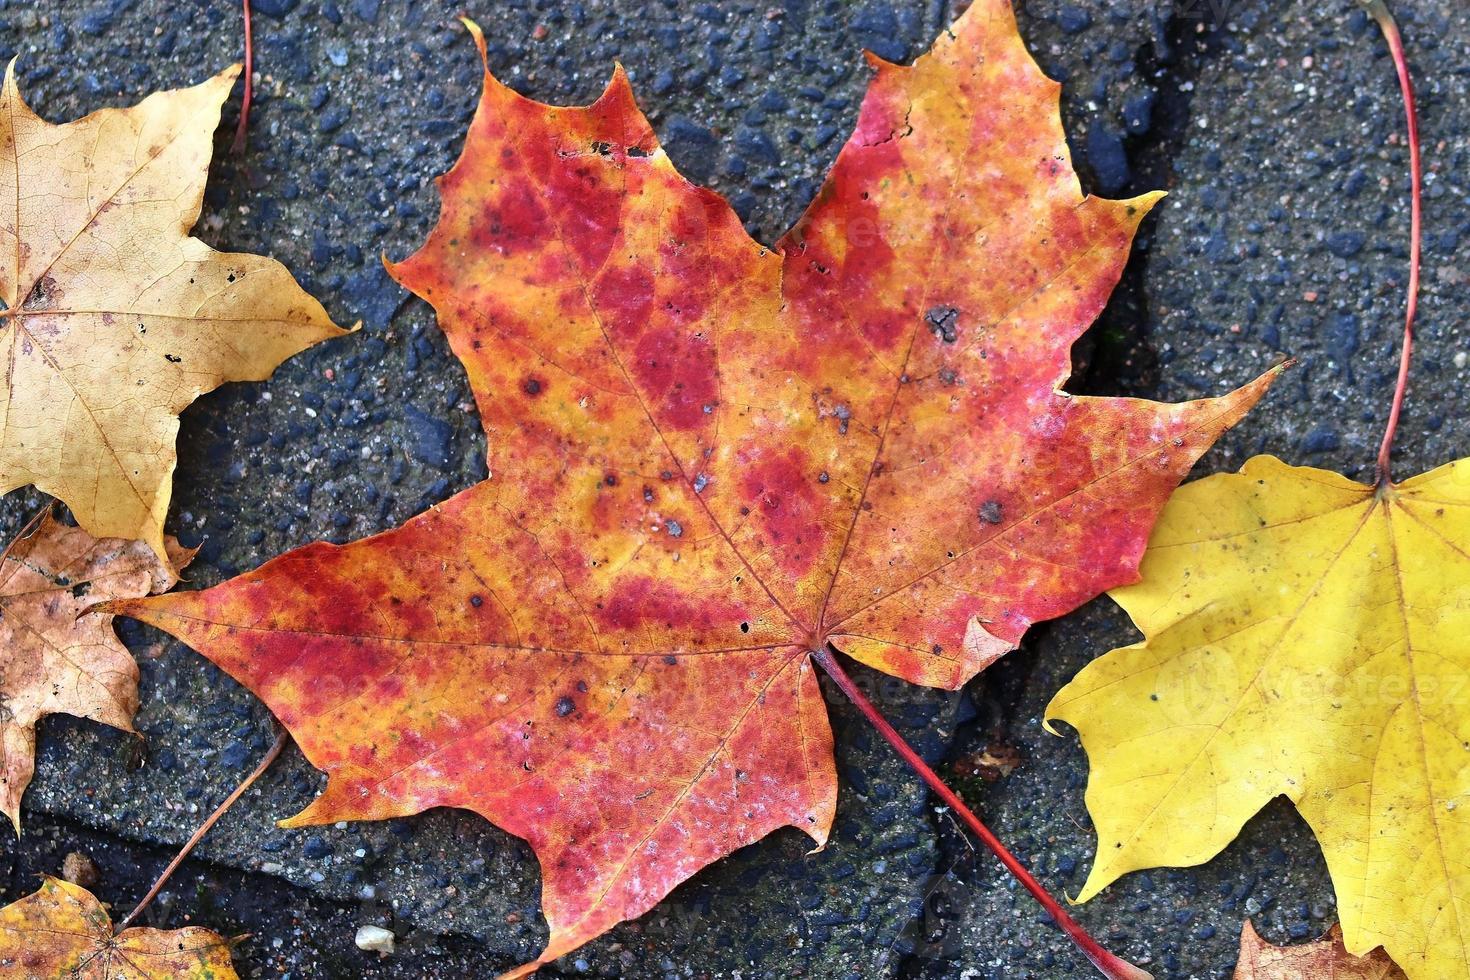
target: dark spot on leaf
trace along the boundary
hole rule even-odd
[[[480,608],[483,604],[483,598],[479,595],[472,595],[469,600],[471,605],[476,608]]]
[[[1002,508],[1000,502],[993,500],[988,500],[981,504],[978,514],[980,519],[986,523],[994,525],[1001,523],[1002,519]]]
[[[664,664],[672,666],[677,665],[678,661],[676,656],[670,655],[666,655],[662,658]]]
[[[948,306],[934,306],[925,315],[925,321],[937,339],[941,340],[945,343],[955,343],[957,338],[957,327],[959,312],[956,308]]]
[[[537,396],[542,392],[544,386],[542,380],[533,376],[526,378],[522,385],[522,389],[525,394],[529,396]]]
[[[555,710],[558,717],[565,717],[570,714],[575,710],[575,704],[570,697],[564,695],[558,699],[555,705]]]

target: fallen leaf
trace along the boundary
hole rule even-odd
[[[89,719],[129,732],[138,706],[138,667],[114,633],[111,614],[88,611],[106,600],[143,596],[168,589],[178,581],[173,569],[185,567],[195,554],[171,537],[166,542],[170,564],[165,566],[143,542],[94,538],[83,530],[57,522],[48,506],[35,528],[14,541],[0,560],[0,811],[9,816],[18,834],[21,798],[33,775],[36,723],[47,714],[63,713]]]
[[[230,958],[230,943],[212,931],[198,927],[169,930],[130,928],[114,937],[111,919],[105,909],[88,890],[60,879],[45,877],[40,890],[0,910],[0,976],[39,980],[234,980],[237,976]]]
[[[1149,867],[1198,865],[1219,853],[1266,802],[1281,794],[1291,799],[1318,837],[1333,881],[1347,949],[1358,956],[1381,944],[1411,978],[1470,976],[1470,869],[1470,807],[1461,807],[1470,791],[1470,646],[1470,461],[1461,460],[1380,490],[1328,472],[1257,456],[1238,474],[1216,475],[1181,488],[1164,511],[1142,563],[1142,582],[1112,591],[1147,639],[1096,659],[1058,694],[1046,714],[1078,729],[1092,767],[1086,800],[1099,834],[1098,857],[1079,898],[1086,900],[1126,872]]]
[[[1335,924],[1326,936],[1312,943],[1281,947],[1268,943],[1259,936],[1249,919],[1243,924],[1239,956],[1234,976],[1235,980],[1402,980],[1404,975],[1380,948],[1363,957],[1352,956],[1343,946],[1340,926]]]
[[[996,741],[975,752],[964,755],[952,764],[952,770],[956,775],[964,777],[978,777],[988,783],[996,782],[1008,777],[1021,766],[1024,760],[1020,751],[1014,746],[1002,741]]]
[[[62,878],[69,882],[88,889],[94,888],[100,878],[100,873],[94,861],[84,852],[72,851],[66,854],[63,863]]]
[[[16,189],[0,203],[0,360],[7,365],[0,391],[0,493],[31,483],[67,504],[81,525],[95,536],[144,540],[166,561],[162,527],[170,497],[179,411],[225,381],[264,380],[282,360],[319,341],[342,334],[315,300],[302,291],[279,262],[252,255],[219,253],[187,234],[199,216],[220,108],[235,82],[237,66],[196,87],[153,94],[131,109],[105,109],[65,125],[47,124],[21,101],[12,61],[0,93],[0,186]]]
[[[876,72],[855,129],[813,205],[776,251],[750,240],[727,202],[676,173],[618,70],[593,106],[557,109],[523,98],[489,76],[461,159],[441,181],[442,215],[424,248],[389,271],[431,304],[468,374],[487,434],[489,478],[394,531],[342,547],[315,543],[210,590],[116,607],[182,637],[263,698],[329,780],[325,793],[287,825],[402,816],[436,806],[468,807],[530,842],[541,863],[550,945],[523,974],[648,909],[701,867],[788,824],[825,843],[837,795],[831,732],[809,652],[833,641],[862,662],[913,682],[955,689],[1015,645],[1031,622],[1065,613],[1109,585],[1131,580],[1156,511],[1196,458],[1263,393],[1270,375],[1224,398],[1175,405],[1061,394],[1070,345],[1102,308],[1123,267],[1134,230],[1158,195],[1118,202],[1083,196],[1070,166],[1053,83],[1030,60],[1005,0],[980,0],[911,69],[871,59]]]

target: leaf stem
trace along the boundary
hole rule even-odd
[[[842,667],[835,656],[842,652],[830,642],[823,649],[811,651],[813,658],[864,716],[940,799],[951,808],[1026,889],[1103,975],[1113,980],[1150,980],[1151,975],[1106,950],[1077,923],[908,743],[866,697]]]
[[[1413,340],[1413,329],[1417,308],[1421,259],[1421,213],[1422,179],[1420,143],[1413,85],[1400,33],[1395,21],[1384,0],[1363,0],[1368,12],[1378,24],[1390,49],[1402,93],[1406,116],[1411,178],[1411,238],[1409,279],[1407,295],[1404,336],[1396,386],[1389,418],[1377,460],[1377,482],[1381,487],[1390,483],[1390,455],[1405,395]]]
[[[199,827],[155,882],[149,891],[133,910],[114,927],[114,935],[119,934],[140,915],[159,893],[163,886],[205,835],[224,814],[270,766],[280,754],[289,739],[289,732],[280,726],[277,738],[260,763]]]
[[[248,123],[252,99],[253,75],[252,15],[250,0],[242,0],[244,45],[244,85],[241,110],[232,146],[232,152],[239,154],[245,151]]]

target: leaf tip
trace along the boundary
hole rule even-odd
[[[605,102],[620,103],[636,112],[641,112],[637,107],[630,80],[627,72],[621,61],[615,61],[612,73],[603,91],[599,96],[593,106],[600,106]]]
[[[402,276],[404,267],[411,260],[412,256],[399,261],[393,261],[385,250],[380,255],[380,260],[386,273],[401,286],[405,285]],[[436,183],[441,180],[442,176],[436,179]]]
[[[163,596],[145,597],[132,598],[116,598],[94,604],[84,611],[88,614],[98,614],[128,617],[152,625],[157,625],[157,617],[150,607],[156,604],[162,604]]]
[[[1168,191],[1161,189],[1157,189],[1138,196],[1135,200],[1140,203],[1146,210],[1150,210],[1160,201],[1168,196]]]
[[[545,964],[544,957],[533,962],[521,965],[513,969],[500,974],[496,980],[517,980],[535,973],[540,967]]]
[[[15,55],[7,64],[3,84],[0,88],[0,101],[12,103],[13,107],[31,115],[28,105],[20,92],[16,75],[16,68],[20,55]]]
[[[221,107],[230,94],[243,71],[243,65],[237,62],[227,67],[197,86],[196,91],[205,92],[217,97],[219,103]]]
[[[476,21],[465,15],[460,15],[458,20],[470,34],[473,42],[478,50],[485,72],[489,74],[487,45],[483,31]]]
[[[902,65],[889,61],[871,50],[865,48],[862,52],[863,59],[870,68],[876,71],[881,72],[888,69],[904,67]]]
[[[829,844],[831,821],[830,814],[824,822],[818,817],[809,816],[807,825],[792,824],[809,836],[814,843],[814,847],[805,854],[809,856],[824,852]]]

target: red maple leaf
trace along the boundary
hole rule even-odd
[[[444,212],[424,248],[389,271],[431,304],[470,377],[488,439],[488,478],[395,530],[342,547],[315,543],[212,589],[128,603],[123,609],[186,640],[264,699],[330,780],[323,795],[289,825],[394,817],[441,805],[470,808],[531,843],[541,863],[550,944],[531,970],[646,910],[702,866],[787,824],[825,843],[837,798],[832,739],[812,660],[833,669],[829,642],[870,666],[920,684],[956,688],[1017,643],[1031,622],[1060,614],[1132,577],[1157,510],[1198,456],[1263,393],[1270,377],[1222,398],[1177,405],[1061,394],[1071,345],[1104,306],[1154,194],[1121,203],[1081,195],[1059,122],[1057,92],[1024,50],[1006,0],[981,0],[912,68],[879,61],[856,128],[807,214],[774,250],[750,240],[726,200],[681,178],[659,146],[620,69],[593,106],[557,109],[524,98],[489,77],[461,159],[440,182]]]

